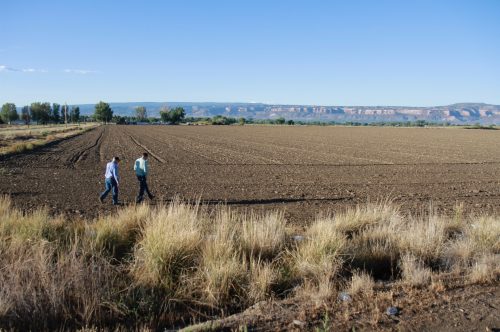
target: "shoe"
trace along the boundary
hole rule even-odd
[[[115,206],[120,206],[124,204],[120,202],[119,202],[115,203],[112,204]]]
[[[156,197],[153,195],[152,195],[148,197],[150,198],[148,199],[152,200]]]
[[[104,199],[101,197],[99,197],[99,202],[102,204],[104,204]]]

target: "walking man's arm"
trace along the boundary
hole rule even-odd
[[[112,172],[114,179],[116,180],[117,186],[119,185],[119,181],[118,166],[119,165],[115,164]]]

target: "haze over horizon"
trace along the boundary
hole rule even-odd
[[[101,100],[109,102],[171,101],[188,102],[251,102],[295,105],[338,105],[437,106],[465,102],[500,104],[500,21],[500,2],[492,0],[471,1],[422,1],[411,3],[396,1],[369,1],[324,3],[320,1],[301,2],[295,1],[210,2],[196,1],[174,2],[92,1],[79,2],[22,0],[2,4],[3,17],[0,23],[0,103],[13,102],[20,106],[36,101],[66,102],[70,104],[91,104]]]

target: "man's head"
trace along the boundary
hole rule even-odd
[[[142,158],[145,160],[149,159],[148,158],[148,154],[149,153],[145,152],[142,154]]]
[[[113,160],[112,161],[116,163],[119,163],[120,162],[120,158],[117,156],[113,157]]]

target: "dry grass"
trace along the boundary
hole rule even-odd
[[[270,300],[273,296],[272,289],[273,285],[277,282],[279,277],[278,272],[272,263],[262,261],[258,259],[251,259],[249,268],[250,272],[250,276],[248,293],[248,297],[250,302],[254,303],[265,300]]]
[[[376,203],[368,203],[368,204],[349,209],[343,213],[338,215],[334,218],[337,230],[347,234],[358,233],[369,227],[373,227],[382,223],[384,223],[395,218],[398,219],[399,215],[397,207],[388,200],[384,200]]]
[[[500,274],[500,255],[496,254],[488,254],[478,258],[473,264],[468,276],[471,283],[488,283],[496,280]]]
[[[58,139],[69,138],[94,128],[99,125],[94,123],[88,123],[90,124],[74,125],[70,125],[67,127],[63,125],[43,126],[32,126],[28,128],[25,126],[13,126],[0,129],[0,140],[2,140],[4,144],[0,147],[0,154],[15,154],[24,153]]]
[[[19,328],[32,329],[51,328],[63,321],[78,321],[84,324],[95,324],[102,321],[111,320],[122,315],[118,294],[119,284],[124,280],[119,278],[121,267],[111,265],[107,260],[94,255],[90,252],[82,252],[82,247],[77,241],[63,251],[56,245],[44,239],[30,238],[29,244],[13,241],[2,248],[0,258],[0,283],[2,287],[0,291],[0,314],[3,320],[13,322]]]
[[[247,269],[246,262],[242,261],[237,253],[231,247],[225,248],[216,239],[213,243],[208,242],[204,248],[202,256],[202,261],[200,269],[201,277],[201,288],[203,296],[210,304],[216,305],[220,305],[226,302],[234,300],[241,303],[247,276],[246,271]]]
[[[401,256],[400,265],[402,272],[402,280],[405,284],[418,287],[425,286],[429,285],[431,281],[432,272],[429,268],[425,267],[422,261],[420,261],[414,256],[410,254],[407,254],[402,257]]]
[[[195,265],[200,252],[203,238],[202,230],[203,226],[203,220],[200,216],[198,206],[192,206],[183,204],[176,200],[172,204],[154,211],[148,221],[142,226],[140,239],[137,244],[134,255],[135,260],[133,271],[136,279],[140,282],[150,284],[159,284],[171,290],[175,289],[180,276],[188,269],[192,269]]]
[[[298,244],[291,253],[293,270],[295,278],[305,280],[304,287],[299,291],[303,295],[309,294],[316,298],[325,298],[332,294],[333,288],[333,280],[340,271],[343,261],[340,255],[346,243],[345,236],[338,232],[335,225],[331,220],[320,218],[315,221],[306,231],[306,239]]]
[[[30,142],[28,143],[15,143],[8,147],[6,150],[8,153],[22,153],[33,150],[35,146],[38,146],[38,144],[35,144]]]
[[[281,251],[284,245],[286,234],[285,221],[282,213],[268,213],[261,217],[257,215],[253,214],[243,219],[241,230],[241,242],[243,249],[251,255],[262,257],[272,257],[277,255],[277,253]]]
[[[50,217],[45,209],[25,214],[14,208],[9,198],[0,196],[0,319],[20,329],[55,328],[63,321],[76,326],[113,324],[133,320],[143,324],[150,322],[173,324],[179,320],[216,315],[241,310],[259,301],[288,296],[305,296],[322,301],[334,297],[337,290],[347,284],[350,294],[365,297],[374,295],[374,279],[392,279],[413,287],[431,286],[446,289],[444,281],[435,282],[434,276],[442,272],[461,278],[463,283],[483,283],[496,282],[500,275],[499,253],[500,219],[492,216],[466,217],[460,212],[450,219],[432,214],[426,217],[403,217],[387,202],[349,209],[334,216],[319,217],[305,229],[303,241],[292,241],[283,215],[279,213],[239,215],[223,205],[211,212],[198,204],[187,204],[177,200],[167,205],[154,208],[144,205],[126,207],[114,215],[100,218],[91,222],[66,220],[63,216]],[[354,270],[351,279],[345,278]]]
[[[365,272],[357,272],[352,275],[350,284],[349,291],[352,295],[361,294],[367,296],[371,296],[373,295],[375,283],[372,276]]]
[[[127,207],[121,210],[115,215],[103,217],[97,220],[94,224],[92,230],[94,231],[91,237],[91,244],[95,252],[105,252],[113,257],[120,258],[131,251],[136,242],[139,233],[146,220],[151,217],[151,212],[148,206],[140,205]]]

